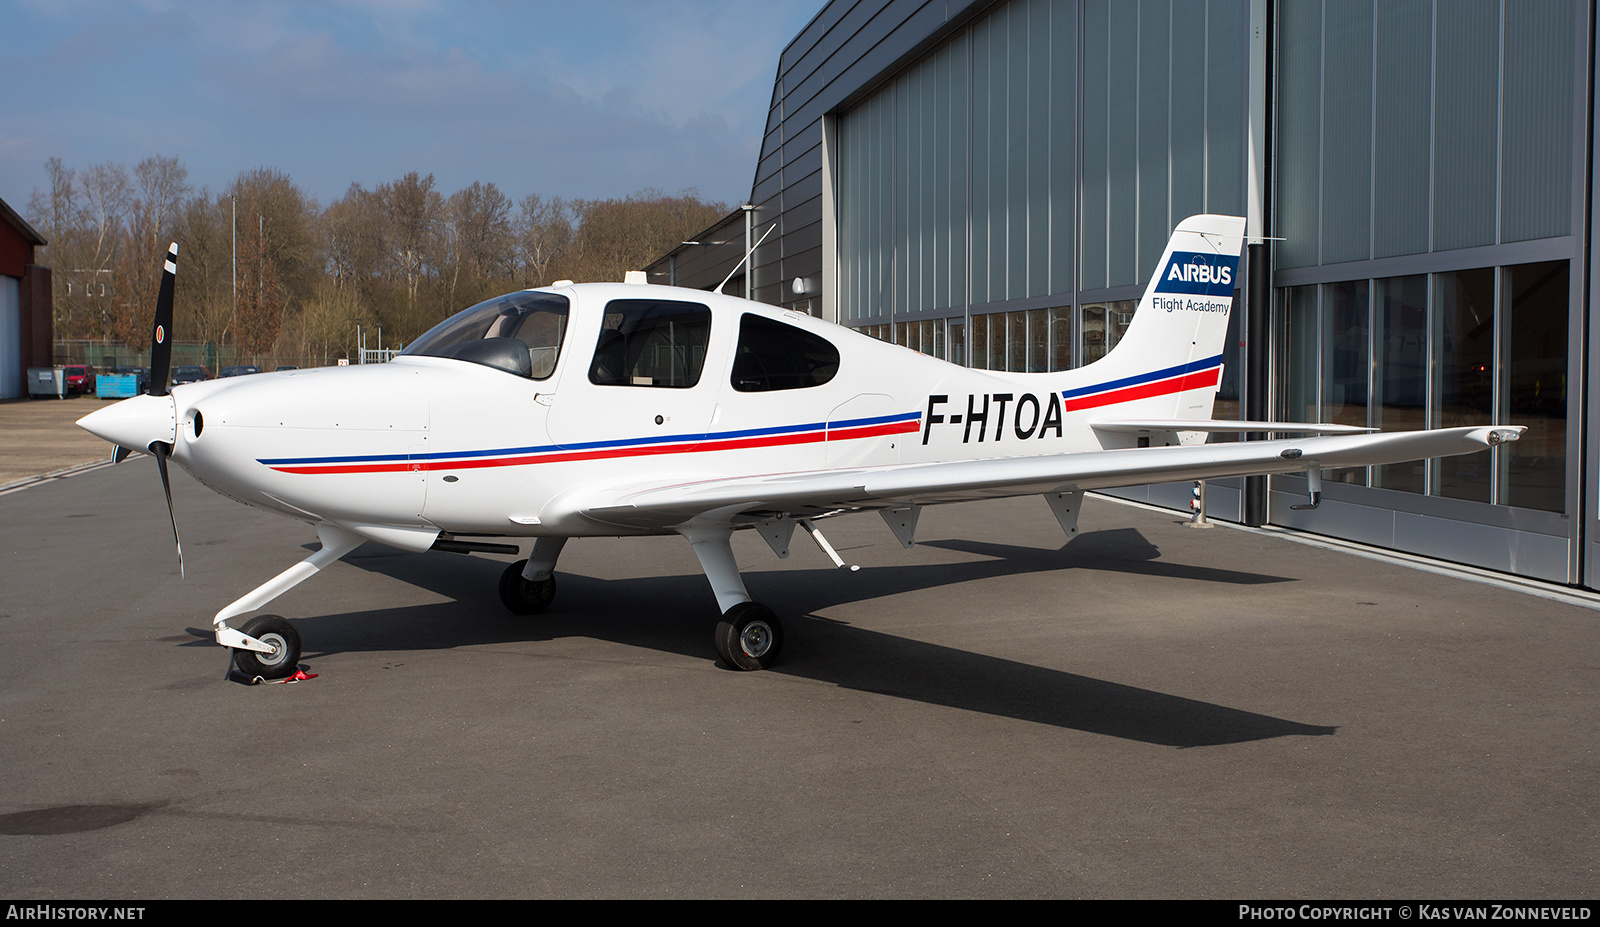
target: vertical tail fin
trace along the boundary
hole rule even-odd
[[[1219,380],[1233,290],[1239,282],[1238,266],[1246,220],[1238,217],[1199,215],[1181,221],[1174,232],[1123,338],[1105,357],[1080,369],[1062,395],[1066,411],[1117,406],[1116,415],[1155,419],[1208,419]]]

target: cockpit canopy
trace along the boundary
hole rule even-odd
[[[522,291],[485,301],[454,315],[416,339],[402,354],[451,358],[482,364],[536,380],[546,379],[553,373],[568,321],[569,301],[565,296],[546,292]]]
[[[713,319],[712,307],[702,302],[649,296],[605,301],[597,343],[588,364],[588,381],[596,386],[689,389],[698,385],[707,363]],[[402,354],[450,358],[476,363],[535,380],[548,379],[554,372],[569,321],[570,302],[566,296],[530,289],[485,301],[454,315],[415,340]],[[839,370],[839,348],[816,333],[750,312],[738,313],[738,335],[724,375],[735,392],[763,392],[812,388],[830,382]]]

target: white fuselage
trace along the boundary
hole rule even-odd
[[[422,548],[436,534],[503,536],[661,534],[673,526],[630,526],[572,513],[561,497],[598,484],[694,482],[722,477],[1099,450],[1109,445],[1086,424],[1114,404],[1119,415],[1206,417],[1220,373],[1220,358],[1206,358],[1165,368],[1116,352],[1092,366],[1058,373],[1001,373],[963,368],[804,315],[714,294],[660,287],[585,285],[554,289],[571,301],[570,319],[553,373],[538,380],[460,359],[405,355],[387,364],[298,370],[180,386],[171,390],[178,423],[172,458],[202,482],[233,499],[305,520],[386,529],[406,547]],[[702,375],[688,388],[596,384],[589,370],[608,301],[643,297],[697,301],[712,309]],[[839,351],[838,372],[820,386],[759,392],[739,392],[730,381],[740,317],[748,312],[821,336]],[[1151,324],[1173,322],[1165,312]]]

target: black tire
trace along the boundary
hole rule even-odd
[[[499,582],[499,595],[505,607],[514,614],[531,615],[544,612],[553,601],[556,593],[556,586],[554,574],[544,580],[535,582],[524,579],[522,573],[528,561],[524,559],[511,564],[503,573]]]
[[[766,669],[775,663],[785,641],[782,623],[770,608],[755,602],[745,602],[730,608],[717,624],[714,641],[719,656],[732,668],[745,671]]]
[[[300,638],[293,626],[280,616],[262,615],[252,619],[240,629],[245,635],[255,638],[276,648],[272,654],[240,649],[234,649],[234,663],[245,676],[269,679],[285,678],[297,671],[301,650]]]

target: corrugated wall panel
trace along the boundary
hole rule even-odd
[[[1371,211],[1373,8],[1369,2],[1329,2],[1324,9],[1323,109],[1321,198],[1322,264],[1371,258]]]
[[[1380,91],[1376,98],[1374,151],[1381,153],[1374,161],[1374,258],[1427,252],[1429,240],[1429,215],[1430,111],[1432,91],[1432,6],[1430,0],[1388,0],[1377,7],[1375,78]]]
[[[1172,8],[1172,57],[1170,141],[1171,175],[1170,207],[1166,219],[1168,225],[1191,215],[1205,212],[1206,188],[1206,137],[1208,88],[1206,4],[1177,3]]]
[[[1277,243],[1276,260],[1277,267],[1303,267],[1317,264],[1320,249],[1319,212],[1321,136],[1322,11],[1320,2],[1297,2],[1278,5],[1279,35],[1277,106],[1278,115],[1276,163],[1277,171],[1277,233],[1283,240]]]
[[[1494,0],[1452,0],[1436,19],[1436,58],[1434,152],[1433,251],[1492,244],[1495,240],[1498,82],[1499,3]]]
[[[1168,217],[1170,197],[1169,175],[1171,142],[1169,128],[1171,104],[1171,58],[1172,54],[1171,5],[1167,0],[1143,0],[1138,5],[1137,163],[1138,167],[1137,255],[1132,278],[1119,281],[1125,283],[1141,283],[1151,275],[1172,230]]]
[[[1571,230],[1571,170],[1573,90],[1573,0],[1520,0],[1505,5],[1504,69],[1502,242],[1568,235]]]

